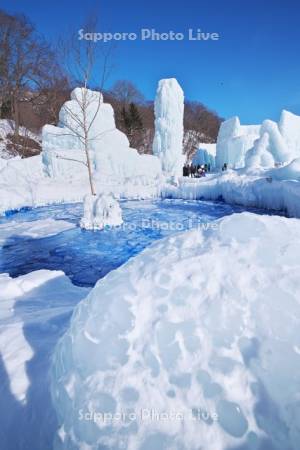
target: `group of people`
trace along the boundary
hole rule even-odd
[[[185,164],[183,168],[183,175],[184,177],[188,177],[197,178],[205,176],[207,172],[210,172],[211,168],[210,164],[206,164],[202,165],[198,164],[198,165],[189,164]]]

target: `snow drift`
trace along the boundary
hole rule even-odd
[[[55,449],[118,449],[139,450],[212,448],[218,450],[232,448],[264,448],[298,450],[300,437],[299,425],[300,412],[298,399],[300,367],[299,353],[300,299],[299,271],[300,231],[298,220],[244,213],[221,219],[213,229],[188,232],[162,240],[102,279],[75,311],[69,329],[57,346],[53,362],[52,379],[52,397],[60,422],[60,430],[55,443]]]
[[[182,175],[182,169],[184,164],[185,158],[183,154],[183,126],[184,104],[184,95],[182,90],[176,79],[172,78],[170,79],[163,79],[159,81],[154,107],[155,113],[155,133],[153,145],[153,154],[159,157],[161,161],[163,171],[169,176],[178,177]]]

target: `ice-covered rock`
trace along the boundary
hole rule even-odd
[[[256,125],[242,126],[238,117],[233,117],[223,122],[220,128],[217,141],[216,154],[216,164],[219,169],[226,163],[228,167],[237,168],[244,167],[245,161],[245,156],[248,150],[252,148],[255,140],[260,137],[259,136],[260,127]]]
[[[201,165],[206,165],[204,164],[210,165],[210,166],[212,170],[215,166],[216,148],[216,144],[212,144],[202,143],[200,144],[199,144],[198,148],[192,159],[192,164],[196,165],[200,164]]]
[[[298,220],[244,213],[230,216],[215,223],[213,228],[190,231],[158,242],[101,280],[86,299],[79,304],[74,313],[69,330],[60,341],[54,356],[52,375],[52,397],[60,421],[60,430],[55,443],[55,449],[101,449],[155,450],[162,449],[187,450],[206,449],[223,450],[231,448],[251,449],[298,450],[300,438],[299,378],[300,374],[299,339],[300,313],[300,230]]]
[[[153,145],[153,154],[159,157],[161,161],[163,170],[168,175],[178,177],[182,175],[182,169],[184,164],[185,158],[183,154],[183,126],[184,104],[184,95],[182,89],[175,78],[163,79],[159,81],[155,102],[155,133]]]
[[[119,226],[123,223],[122,216],[122,211],[118,202],[112,195],[103,195],[98,196],[86,195],[84,202],[84,214],[81,220],[80,224],[81,228],[89,230],[101,230],[108,227],[112,227]]]

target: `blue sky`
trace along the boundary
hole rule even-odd
[[[154,98],[157,82],[160,78],[176,77],[182,86],[187,98],[200,101],[226,118],[239,114],[242,123],[252,123],[261,122],[264,118],[278,119],[281,109],[285,108],[300,115],[300,0],[294,0],[225,0],[187,0],[183,2],[167,0],[150,0],[146,1],[128,0],[53,0],[48,2],[40,0],[1,0],[1,8],[11,12],[23,12],[34,22],[39,30],[49,39],[55,41],[59,35],[81,28],[87,15],[96,11],[100,20],[100,31],[139,33],[141,28],[153,28],[160,32],[172,31],[187,33],[188,28],[220,33],[220,41],[209,42],[173,41],[124,41],[118,43],[114,57],[114,70],[108,84],[108,88],[116,79],[128,79],[134,82],[149,100]]]

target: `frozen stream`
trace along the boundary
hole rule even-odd
[[[0,273],[7,272],[13,277],[26,274],[39,269],[62,270],[71,279],[74,284],[82,286],[94,286],[97,280],[122,264],[156,240],[177,232],[196,227],[210,227],[214,220],[233,213],[244,211],[245,208],[218,203],[208,202],[173,200],[161,201],[125,201],[121,203],[124,222],[123,226],[114,230],[98,232],[82,231],[78,226],[82,211],[82,204],[73,204],[42,207],[31,210],[22,211],[0,219]],[[46,222],[50,219],[56,230],[52,235],[51,225]],[[35,226],[36,221],[42,221],[41,226]]]

